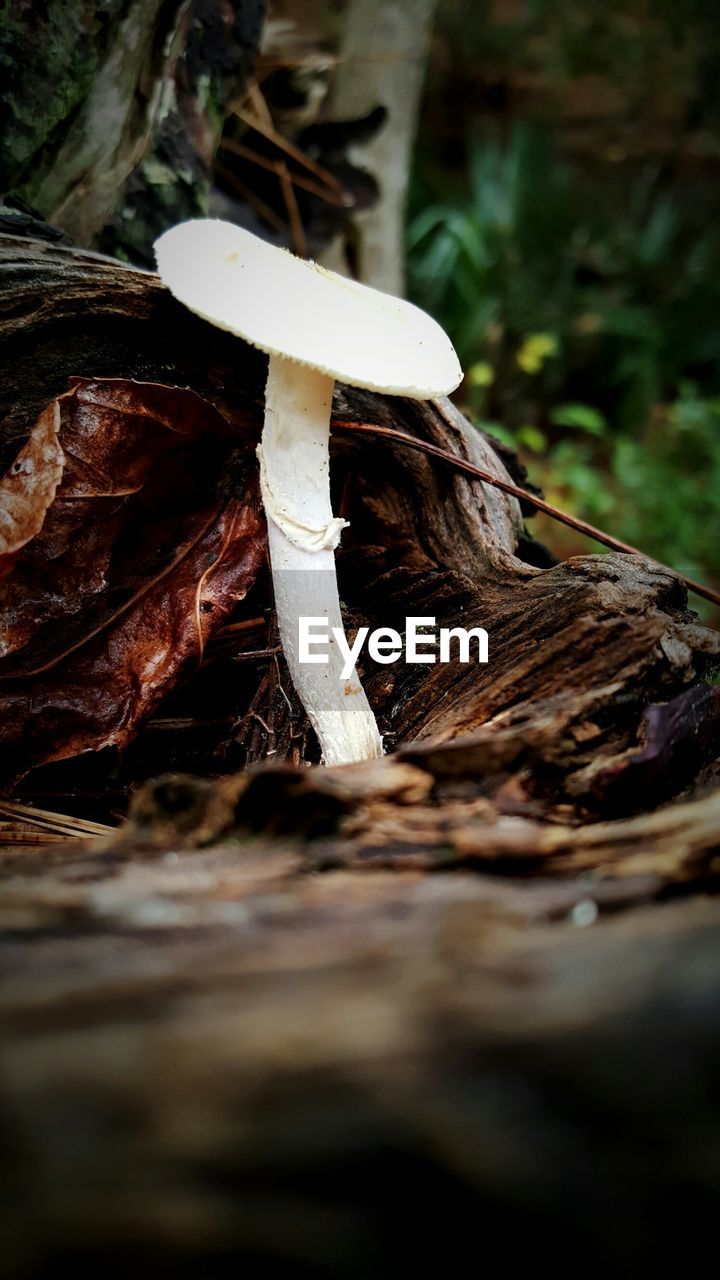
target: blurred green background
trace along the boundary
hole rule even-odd
[[[446,325],[467,373],[459,398],[472,419],[519,449],[531,477],[553,501],[693,576],[720,587],[720,186],[720,12],[715,0],[439,0],[412,181],[407,234],[409,293]],[[543,517],[533,521],[534,531],[560,556],[588,550],[587,541]]]

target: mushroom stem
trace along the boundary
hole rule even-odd
[[[278,356],[271,356],[266,393],[264,430],[258,452],[279,631],[292,680],[319,739],[325,765],[343,764],[382,756],[382,741],[371,709],[355,671],[346,680],[340,675],[346,660],[332,634],[333,627],[344,631],[339,601],[334,552],[346,521],[332,517],[329,480],[329,441],[333,378]],[[316,645],[315,656],[328,652],[328,663],[300,661],[300,617],[322,619],[329,636],[327,647]]]

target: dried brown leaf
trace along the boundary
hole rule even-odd
[[[40,416],[27,442],[0,483],[0,582],[11,572],[21,549],[38,534],[42,527],[48,510],[54,499],[63,474],[64,455],[58,439],[60,423],[60,400],[47,407]],[[4,651],[0,634],[0,653]]]
[[[67,462],[61,482],[44,519],[17,554],[14,571],[0,587],[0,634],[5,657],[0,662],[0,776],[11,780],[36,765],[112,745],[123,747],[158,700],[174,686],[187,663],[202,656],[204,645],[250,588],[266,551],[254,467],[243,457],[245,446],[219,411],[191,391],[118,380],[74,380],[72,390],[44,411],[39,424],[59,415],[59,440]],[[54,459],[37,466],[39,490],[49,492]]]

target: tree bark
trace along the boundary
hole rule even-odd
[[[152,240],[172,222],[206,211],[211,165],[229,98],[241,89],[258,46],[265,7],[264,0],[243,0],[229,7],[214,0],[136,0],[99,5],[92,0],[53,0],[39,9],[10,0],[0,38],[0,66],[4,71],[0,97],[0,190],[13,191],[82,246],[94,245],[115,217],[116,223],[103,242],[143,263],[152,262]]]

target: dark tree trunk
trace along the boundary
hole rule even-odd
[[[172,222],[207,212],[212,162],[229,100],[243,88],[259,43],[266,0],[130,0],[51,0],[42,6],[7,0],[0,25],[0,192],[12,192],[79,243],[88,247],[101,239],[104,246],[140,262],[150,262],[153,239]]]

